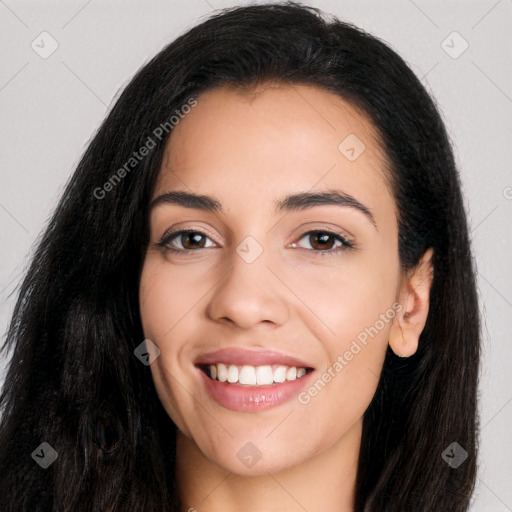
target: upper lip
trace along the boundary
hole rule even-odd
[[[309,364],[297,358],[273,351],[265,350],[250,350],[239,348],[227,348],[199,356],[194,363],[196,365],[204,365],[222,363],[237,365],[248,365],[255,366],[280,364],[286,366],[302,368],[313,368]]]

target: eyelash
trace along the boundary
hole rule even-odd
[[[354,249],[355,245],[339,234],[326,230],[311,230],[301,235],[300,240],[309,235],[315,235],[325,234],[335,238],[335,240],[341,242],[341,246],[334,249],[321,250],[313,249],[305,249],[316,253],[320,256],[333,255],[350,249]],[[200,249],[178,249],[170,245],[170,242],[183,234],[198,234],[208,238],[210,238],[207,234],[197,230],[187,229],[185,230],[180,230],[164,234],[160,241],[155,244],[158,247],[177,254],[187,254],[196,252]]]

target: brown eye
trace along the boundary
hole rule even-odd
[[[326,233],[314,233],[309,236],[311,241],[311,246],[315,249],[322,250],[331,249],[335,241],[334,236],[330,234]]]
[[[206,246],[206,241],[211,239],[205,234],[199,231],[193,230],[181,230],[165,234],[162,238],[156,245],[174,252],[183,252],[192,251],[210,247],[214,245]]]
[[[199,248],[203,248],[205,244],[205,237],[202,233],[189,231],[181,233],[179,238],[182,245],[186,250]],[[203,241],[200,240],[203,239]]]
[[[308,241],[311,248],[315,252],[321,254],[334,254],[348,249],[353,248],[353,244],[340,235],[338,234],[327,231],[322,231],[318,230],[308,232],[303,235],[300,240],[305,239]]]

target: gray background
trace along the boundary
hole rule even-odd
[[[394,48],[409,64],[436,99],[450,133],[461,172],[476,262],[483,320],[483,354],[480,389],[482,425],[480,471],[472,511],[499,512],[512,511],[512,441],[512,403],[510,333],[512,326],[512,274],[509,256],[512,251],[512,175],[510,164],[512,109],[512,0],[449,1],[399,0],[382,2],[325,0],[308,2],[380,37]],[[103,120],[111,104],[136,71],[166,44],[215,9],[249,3],[221,0],[125,1],[74,0],[37,2],[0,0],[0,146],[0,225],[2,240],[0,259],[0,326],[3,338],[14,303],[15,291],[36,241],[91,136]],[[53,54],[44,59],[40,54],[51,49],[52,37],[59,45]],[[0,359],[0,371],[6,362]]]

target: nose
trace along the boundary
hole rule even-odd
[[[206,311],[209,318],[217,322],[233,324],[243,329],[250,329],[262,324],[284,325],[289,316],[289,306],[286,288],[276,275],[275,270],[271,271],[267,266],[265,251],[254,261],[248,264],[237,252],[233,251],[228,264],[230,268],[213,289]]]

